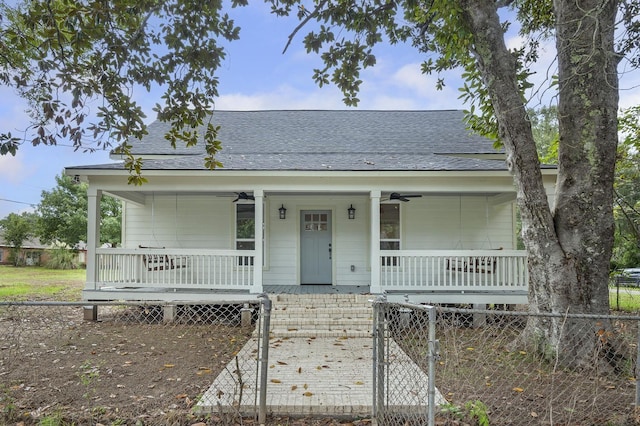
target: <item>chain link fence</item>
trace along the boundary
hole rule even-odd
[[[0,424],[191,425],[200,421],[210,424],[236,424],[248,413],[263,422],[267,385],[270,300],[232,301],[218,304],[118,303],[98,303],[98,321],[85,321],[96,312],[80,303],[0,303]],[[638,316],[532,316],[527,313],[502,310],[472,310],[378,301],[374,301],[374,359],[373,410],[379,425],[487,425],[640,425],[637,413]],[[558,324],[559,346],[587,348],[589,353],[574,351],[576,359],[555,357],[555,348],[531,347],[520,340],[531,318]],[[568,339],[570,329],[573,335],[589,336],[582,342]]]
[[[632,425],[640,422],[636,408],[638,396],[636,376],[638,357],[638,317],[627,316],[547,315],[533,316],[527,313],[498,310],[459,309],[378,301],[374,302],[375,377],[374,416],[380,425],[449,425],[460,424],[501,425]],[[542,324],[550,321],[557,325],[557,347],[546,347],[538,341],[537,347],[521,337],[531,329],[527,327],[529,321]]]
[[[244,301],[178,304],[158,303],[101,303],[87,307],[80,303],[52,302],[0,302],[0,424],[73,424],[190,425],[201,419],[212,419],[220,424],[231,423],[240,416],[239,401],[251,401],[257,416],[257,395],[247,395],[246,387],[257,393],[258,385],[246,383],[249,377],[256,379],[264,302],[255,299]],[[244,347],[255,355],[250,358],[237,357],[238,352]],[[209,390],[217,376],[223,377],[215,393]],[[94,314],[97,308],[97,321],[84,320]]]

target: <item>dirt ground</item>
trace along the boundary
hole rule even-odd
[[[166,325],[154,318],[141,324],[137,322],[144,313],[134,312],[134,320],[121,309],[116,320],[110,313],[100,315],[104,320],[99,322],[83,321],[82,307],[0,307],[0,425],[12,425],[173,425],[258,424],[254,419],[211,415],[198,416],[191,410],[197,400],[250,337],[252,330],[234,325],[197,323]],[[310,425],[369,424],[369,420],[349,420],[270,418],[269,425]]]

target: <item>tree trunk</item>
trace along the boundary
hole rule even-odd
[[[608,272],[613,240],[613,181],[617,140],[618,86],[613,41],[616,3],[590,0],[555,1],[559,78],[559,128],[560,134],[558,180],[553,210],[549,205],[543,184],[535,143],[516,76],[517,68],[515,58],[507,49],[494,0],[462,0],[466,21],[474,37],[474,53],[492,102],[507,156],[507,164],[514,177],[523,227],[523,240],[528,251],[530,280],[529,307],[532,313],[608,314]],[[601,349],[608,324],[591,320],[566,321],[561,318],[530,317],[522,339],[548,356],[557,356],[566,365],[592,365],[594,350]]]

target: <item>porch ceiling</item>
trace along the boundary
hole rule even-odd
[[[253,191],[249,188],[239,188],[236,192],[225,191],[196,191],[190,190],[186,191],[176,190],[158,190],[106,191],[104,192],[119,199],[139,205],[145,205],[147,197],[153,197],[154,195],[175,196],[206,196],[210,197],[235,199],[237,196],[237,192],[245,192],[252,195]],[[351,196],[355,197],[368,196],[371,191],[340,191],[332,188],[332,190],[284,191],[285,190],[269,191],[265,191],[265,198],[274,197],[294,197],[317,196],[334,196],[347,197]],[[505,192],[476,192],[472,191],[458,192],[430,191],[418,191],[410,190],[411,193],[425,196],[485,196],[490,198],[493,204],[498,204],[515,200],[515,191]],[[396,190],[382,192],[383,199],[388,198],[389,193],[394,192],[406,192],[400,188]]]

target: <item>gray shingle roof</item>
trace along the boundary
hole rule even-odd
[[[431,111],[373,111],[355,110],[333,111],[309,110],[280,110],[276,111],[215,111],[212,122],[221,126],[218,137],[224,147],[217,157],[224,165],[224,170],[505,170],[505,161],[459,157],[460,154],[473,155],[494,154],[498,153],[489,139],[473,134],[465,128],[462,111],[453,110]],[[169,123],[154,122],[148,128],[149,134],[142,139],[132,142],[134,156],[167,155],[167,159],[144,160],[144,170],[204,170],[204,145],[187,148],[183,144],[173,149],[163,136],[170,128]],[[85,168],[110,169],[118,166],[102,165]]]

